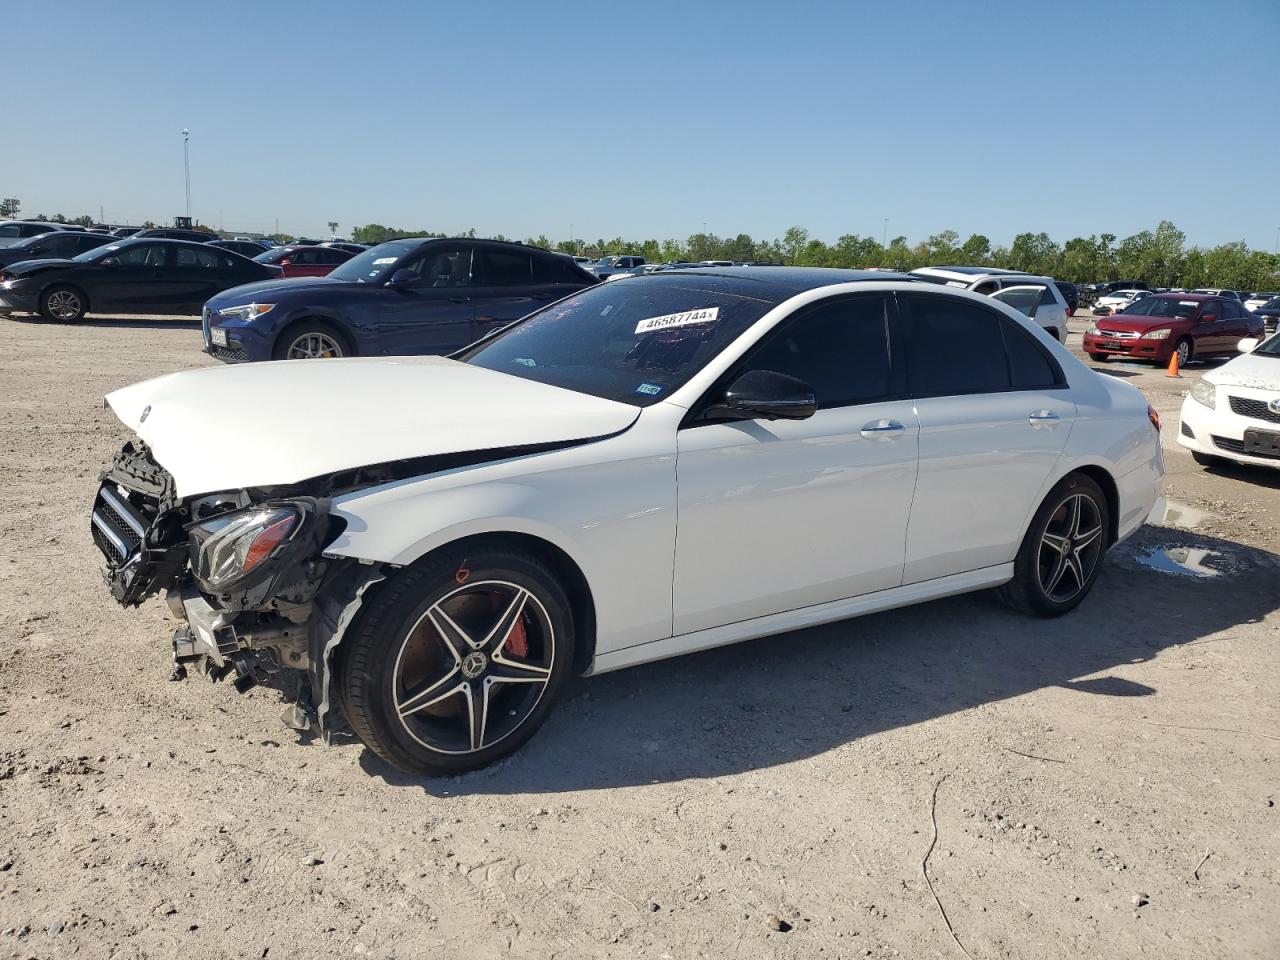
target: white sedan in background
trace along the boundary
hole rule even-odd
[[[190,664],[246,687],[292,668],[304,672],[298,711],[327,731],[340,710],[368,748],[404,770],[456,774],[503,758],[535,733],[571,674],[598,673],[890,608],[991,587],[1013,608],[1038,617],[1067,614],[1091,591],[1107,549],[1139,529],[1156,501],[1163,471],[1158,419],[1138,389],[1089,369],[1025,315],[987,297],[881,272],[745,267],[673,271],[590,287],[508,326],[453,357],[387,357],[240,365],[172,374],[111,393],[109,406],[136,435],[105,472],[91,521],[115,599],[131,606],[162,590],[181,626],[172,638],[178,675]]]
[[[1274,292],[1254,292],[1245,302],[1246,309],[1254,312],[1275,298],[1280,297],[1280,293]]]
[[[1094,305],[1093,311],[1096,315],[1101,311],[1108,311],[1112,313],[1118,313],[1122,311],[1135,301],[1151,295],[1149,290],[1121,289],[1099,298]]]
[[[1280,334],[1260,343],[1253,338],[1241,340],[1237,346],[1242,355],[1206,373],[1190,387],[1181,409],[1178,443],[1189,449],[1197,463],[1208,467],[1226,460],[1280,469]]]

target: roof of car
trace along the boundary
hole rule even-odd
[[[882,282],[903,281],[920,284],[920,279],[905,274],[882,271],[812,267],[743,266],[739,267],[694,267],[663,271],[646,275],[642,278],[627,278],[621,282],[662,282],[685,277],[700,277],[713,280],[717,289],[755,298],[780,302],[802,291],[829,285],[852,282]]]
[[[1192,292],[1188,293],[1182,293],[1168,292],[1166,293],[1156,293],[1150,294],[1153,298],[1201,301],[1215,299],[1222,299],[1219,295],[1214,294],[1196,293]]]
[[[142,244],[169,244],[203,248],[209,246],[209,241],[196,241],[164,237],[143,237],[131,236],[129,237],[112,237],[113,242],[106,245],[119,246]]]
[[[996,275],[1012,275],[1017,276],[1026,275],[1025,271],[1021,271],[982,266],[968,266],[938,265],[929,267],[917,268],[917,272],[923,270],[946,272],[960,275],[971,276]]]

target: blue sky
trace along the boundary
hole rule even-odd
[[[25,214],[104,212],[113,221],[165,220],[184,211],[181,128],[190,127],[193,213],[207,224],[317,235],[327,220],[452,231],[568,237],[682,238],[700,230],[774,238],[796,223],[828,241],[843,233],[906,235],[912,242],[947,228],[1005,243],[1022,230],[1045,230],[1058,240],[1105,231],[1124,236],[1168,218],[1200,245],[1239,239],[1270,251],[1280,229],[1280,0],[1202,0],[955,3],[768,2],[516,3],[459,2],[155,3],[63,2],[7,5],[4,17],[6,87],[0,195],[21,197]]]

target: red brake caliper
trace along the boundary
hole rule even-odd
[[[523,658],[528,656],[528,639],[522,616],[517,620],[510,633],[505,648],[506,652],[517,658]]]

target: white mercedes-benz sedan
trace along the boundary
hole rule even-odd
[[[111,393],[109,405],[136,435],[105,470],[90,519],[114,598],[129,606],[161,591],[183,624],[172,637],[176,677],[196,668],[246,687],[292,669],[306,672],[292,722],[329,732],[342,717],[375,753],[404,770],[454,774],[511,753],[543,723],[570,675],[596,673],[987,587],[1028,615],[1060,616],[1090,592],[1107,549],[1136,530],[1155,504],[1163,472],[1158,419],[1137,389],[1091,370],[1022,314],[990,298],[884,273],[769,267],[670,271],[589,288],[533,313],[454,356],[297,361],[205,369],[168,375]]]

